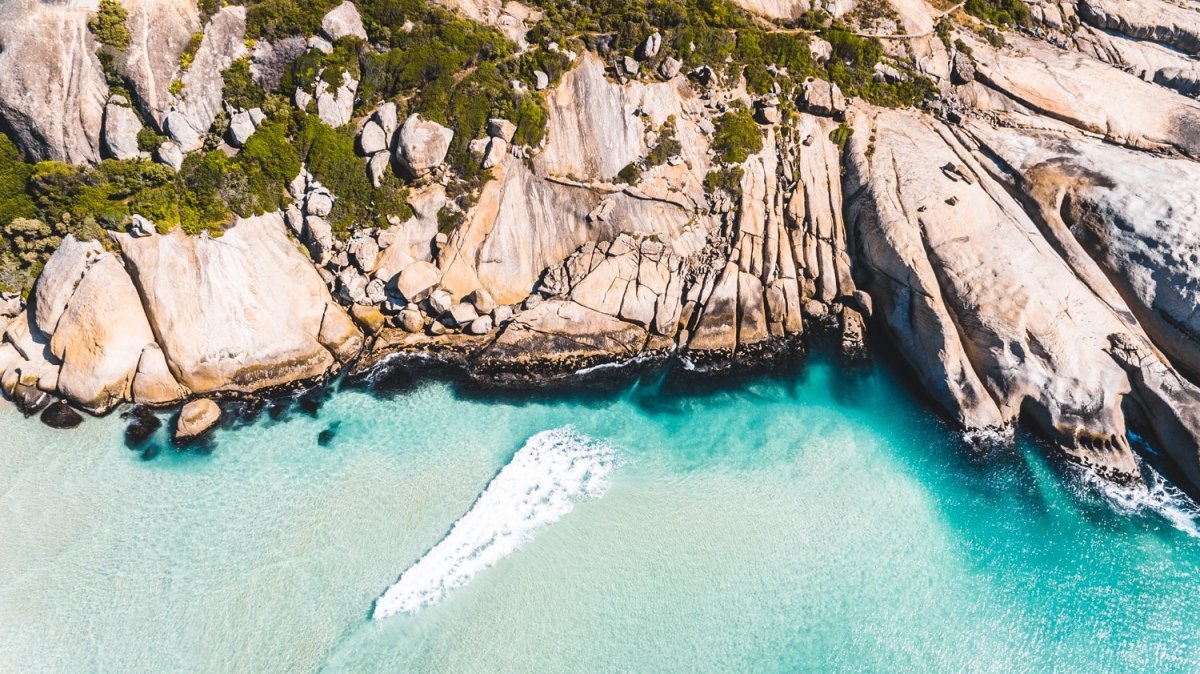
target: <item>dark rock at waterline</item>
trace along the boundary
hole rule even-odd
[[[84,420],[81,414],[60,399],[45,407],[40,416],[40,420],[49,427],[57,429],[70,429],[78,427]]]
[[[328,388],[323,387],[307,390],[299,396],[297,403],[302,412],[313,417],[317,416],[321,408],[327,399],[329,394]]]
[[[236,406],[232,416],[239,422],[246,424],[250,424],[256,422],[261,416],[267,405],[265,400],[256,398],[243,401]]]
[[[276,399],[268,402],[266,407],[268,415],[272,420],[277,421],[283,419],[290,410],[293,402],[289,399]]]
[[[148,440],[162,426],[162,422],[149,408],[138,406],[122,414],[123,418],[129,419],[129,423],[126,428],[125,435],[126,444],[131,448],[137,448]]]
[[[28,386],[19,383],[15,386],[12,398],[14,403],[23,414],[27,417],[31,416],[41,411],[54,400],[52,396],[34,387]]]

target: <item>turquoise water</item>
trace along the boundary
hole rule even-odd
[[[74,433],[54,432],[4,409],[0,418],[0,671],[137,672],[192,671],[942,671],[1188,671],[1200,665],[1200,545],[1187,512],[1164,497],[1157,508],[1115,503],[1069,471],[1048,464],[1031,443],[975,457],[881,368],[852,374],[816,357],[800,372],[680,396],[644,382],[610,398],[515,401],[458,395],[450,384],[431,382],[381,397],[353,390],[336,393],[314,417],[297,414],[219,431],[211,454],[167,450],[150,462],[123,447],[120,419],[93,420]],[[606,491],[537,531],[530,542],[429,607],[376,622],[370,618],[376,598],[444,536],[515,453],[539,432],[565,427],[612,448],[616,461]],[[317,434],[337,424],[332,441],[321,447]]]

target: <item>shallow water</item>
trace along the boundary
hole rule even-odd
[[[816,357],[799,373],[680,395],[644,382],[610,398],[549,398],[525,403],[459,395],[449,383],[427,383],[383,397],[349,389],[333,396],[314,417],[298,413],[217,432],[211,454],[165,450],[151,462],[124,448],[119,418],[90,421],[77,432],[54,432],[4,409],[0,420],[0,671],[449,671],[941,671],[1189,671],[1200,666],[1200,548],[1191,511],[1166,494],[1167,509],[1115,504],[1068,471],[1048,465],[1033,444],[974,457],[881,368],[852,374]],[[529,534],[508,555],[417,612],[371,620],[376,600],[452,530],[513,456],[539,432],[570,427],[580,439],[612,446],[616,464],[602,489]]]

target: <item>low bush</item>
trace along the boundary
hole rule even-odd
[[[1014,26],[1029,26],[1031,21],[1028,6],[1021,0],[967,0],[963,9],[968,13],[987,22],[1003,28]]]
[[[750,111],[745,106],[737,105],[716,120],[716,128],[713,139],[712,147],[722,161],[731,164],[739,164],[745,161],[749,156],[762,150],[763,145],[762,134]]]
[[[129,47],[131,40],[131,35],[126,23],[128,14],[118,0],[101,0],[97,13],[90,20],[88,25],[97,41],[120,51],[125,51]]]

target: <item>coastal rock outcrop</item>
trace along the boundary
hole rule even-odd
[[[220,407],[210,399],[203,398],[188,402],[180,411],[173,437],[176,442],[189,442],[199,438],[211,430],[220,421],[222,414]]]
[[[173,100],[170,88],[180,69],[180,59],[190,40],[201,28],[197,4],[192,0],[121,0],[127,12],[126,24],[130,33],[130,45],[116,60],[121,73],[131,86],[141,110],[155,124],[160,125]]]
[[[313,266],[286,235],[282,217],[277,213],[240,220],[219,238],[189,237],[181,232],[144,238],[118,234],[118,241],[168,365],[178,381],[196,394],[230,391],[246,392],[321,376],[360,348],[362,337],[345,310],[335,303]]]
[[[1140,474],[1126,438],[1126,397],[1146,395],[1109,352],[1114,339],[1133,344],[1150,359],[1151,347],[1119,298],[1109,302],[1075,274],[1014,198],[978,164],[971,151],[944,126],[910,113],[865,111],[855,115],[848,188],[858,195],[848,207],[863,250],[862,260],[876,304],[897,343],[934,398],[969,429],[988,429],[1026,416],[1076,460],[1115,480],[1137,480]],[[1186,394],[1164,405],[1186,405],[1195,388],[1178,378]],[[875,139],[873,151],[867,152],[867,138]],[[1183,453],[1196,454],[1195,441]],[[1171,371],[1161,360],[1154,367]]]
[[[178,99],[164,119],[165,131],[186,153],[200,148],[203,135],[207,133],[222,108],[224,82],[222,74],[233,62],[249,53],[244,42],[246,26],[246,11],[243,6],[224,6],[214,14],[204,29],[203,37],[190,66],[180,77],[182,88]]]
[[[1080,278],[1089,278],[1092,264],[1098,264],[1103,273],[1090,284],[1099,295],[1110,282],[1119,292],[1120,300],[1126,304],[1159,348],[1188,373],[1200,374],[1200,274],[1200,164],[1183,159],[1154,156],[1082,138],[1050,133],[1018,132],[972,124],[972,136],[1017,172],[1011,177],[1014,187],[1025,194]]]
[[[73,163],[94,163],[100,160],[100,136],[108,90],[99,59],[95,54],[97,45],[88,28],[91,11],[86,4],[42,2],[38,0],[8,0],[4,4],[0,33],[0,118],[21,149],[33,158],[58,160]]]

